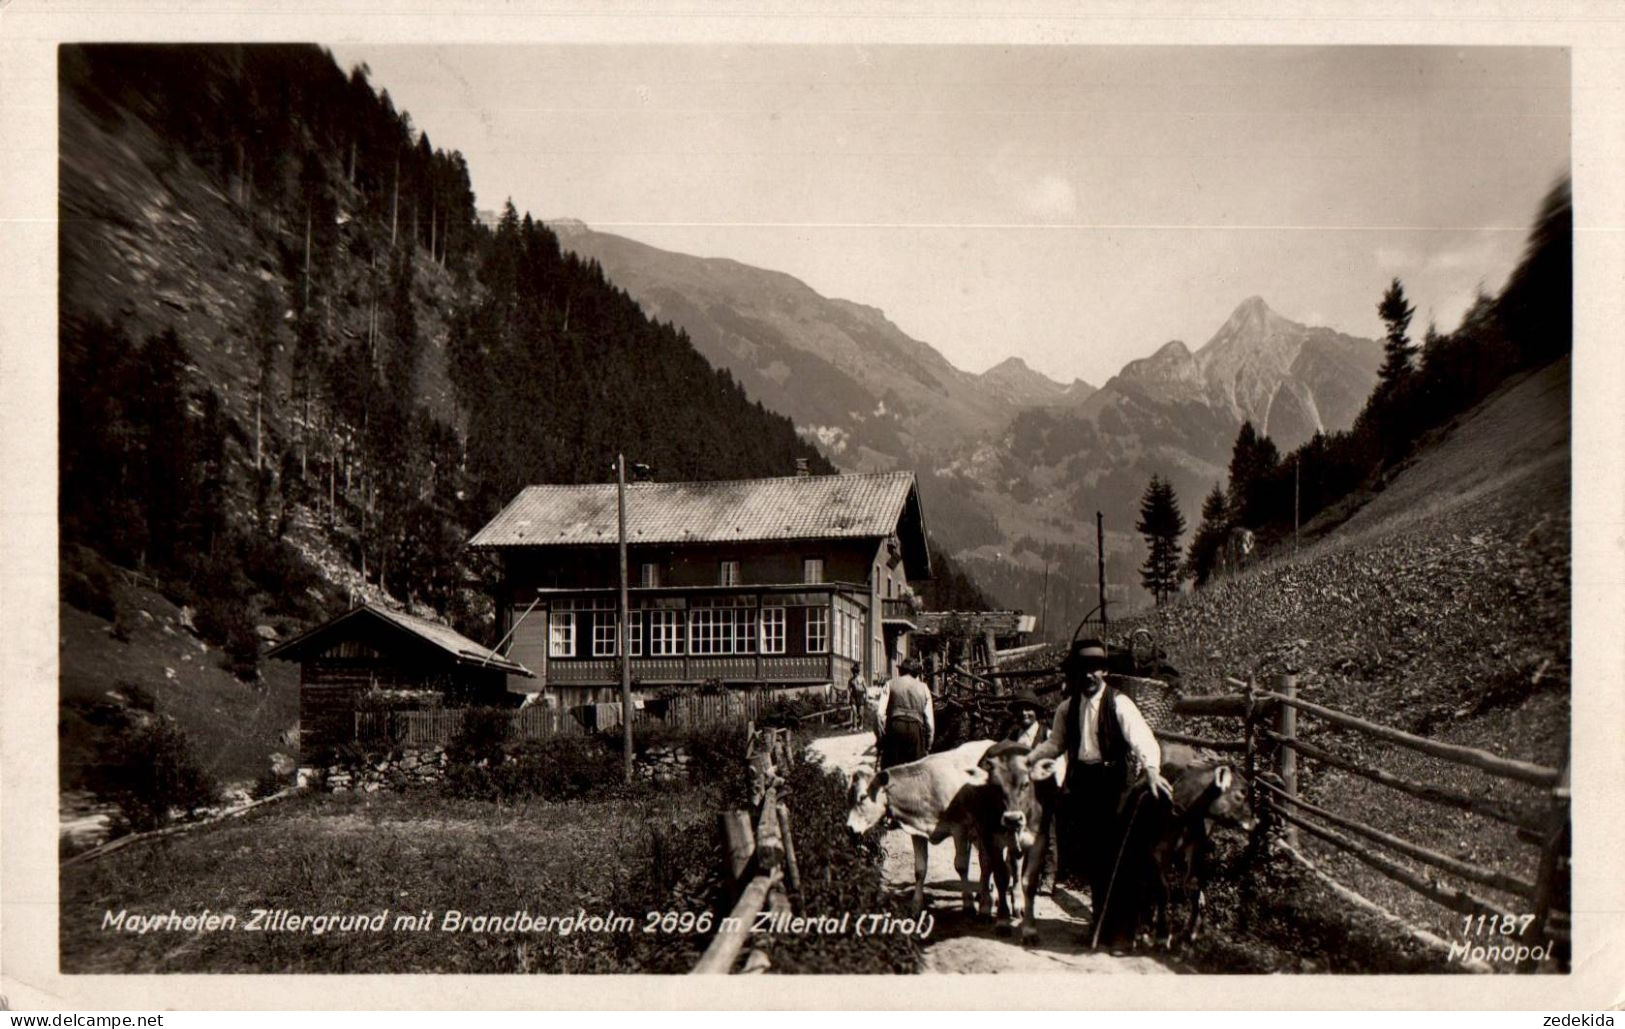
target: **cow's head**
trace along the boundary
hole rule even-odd
[[[885,769],[873,774],[866,769],[859,769],[853,773],[849,789],[847,827],[851,833],[860,834],[867,831],[880,821],[886,811],[886,786],[889,780],[889,773]]]
[[[1001,829],[1015,835],[1018,846],[1025,848],[1032,845],[1040,817],[1040,807],[1034,791],[1039,783],[1052,781],[1056,772],[1054,759],[1044,759],[1030,764],[1027,747],[1012,747],[1006,749],[994,748],[980,760],[978,767],[987,775],[985,787],[997,802]]]
[[[1228,764],[1222,764],[1212,769],[1212,780],[1208,787],[1209,800],[1206,811],[1207,818],[1216,823],[1233,827],[1250,833],[1256,824],[1246,799],[1247,794],[1240,777],[1234,774],[1233,770]]]

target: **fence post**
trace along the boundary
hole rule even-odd
[[[1297,753],[1289,744],[1296,739],[1297,710],[1292,704],[1280,703],[1278,718],[1278,731],[1283,743],[1279,746],[1277,754],[1277,770],[1282,781],[1283,788],[1289,797],[1296,798],[1298,794],[1297,781]],[[1295,700],[1297,693],[1297,674],[1289,670],[1279,677],[1277,691],[1284,697]],[[1294,847],[1298,844],[1297,827],[1289,823],[1284,826],[1284,834],[1287,842]]]
[[[1551,792],[1550,827],[1543,844],[1534,900],[1534,920],[1525,936],[1537,944],[1543,940],[1548,943],[1558,969],[1566,973],[1569,967],[1570,941],[1553,939],[1548,934],[1548,927],[1554,913],[1568,914],[1570,905],[1568,866],[1571,834],[1569,764],[1565,762],[1560,780]],[[1517,966],[1521,972],[1534,972],[1538,966],[1533,960],[1526,960]]]
[[[747,813],[740,810],[724,812],[721,819],[727,853],[729,880],[735,887],[743,884],[755,850],[755,838]]]
[[[1244,772],[1248,785],[1248,795],[1249,809],[1256,813],[1258,808],[1257,765],[1256,687],[1250,677],[1245,687],[1246,709],[1244,720]]]

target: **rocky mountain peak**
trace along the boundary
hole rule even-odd
[[[985,376],[1022,373],[1032,371],[1020,356],[1011,356],[990,368],[982,374]]]
[[[584,221],[572,218],[558,218],[556,219],[547,219],[545,223],[561,240],[580,236],[593,231]]]

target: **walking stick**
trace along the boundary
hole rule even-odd
[[[1091,949],[1098,948],[1099,938],[1105,923],[1107,911],[1124,854],[1131,835],[1134,823],[1146,794],[1142,791],[1136,799],[1122,839],[1099,911],[1095,915],[1095,925],[1091,940]]]

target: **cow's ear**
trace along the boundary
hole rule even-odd
[[[1228,791],[1231,787],[1233,774],[1229,765],[1219,765],[1214,772],[1214,785],[1221,791]]]
[[[1057,764],[1054,758],[1044,758],[1033,764],[1030,770],[1030,778],[1034,781],[1043,781],[1055,777],[1057,770]]]

